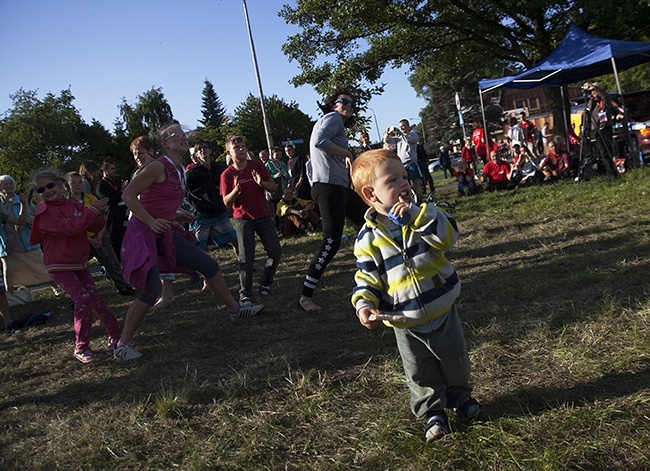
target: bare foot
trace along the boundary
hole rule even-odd
[[[301,296],[301,297],[298,302],[300,308],[301,307],[305,312],[310,312],[323,309],[322,308],[322,307],[318,305],[313,302],[312,298],[304,296]]]

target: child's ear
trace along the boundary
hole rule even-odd
[[[376,198],[373,187],[364,186],[361,191],[366,200],[373,202],[376,201]]]

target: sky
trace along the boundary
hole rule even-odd
[[[112,132],[123,98],[133,105],[137,96],[154,87],[161,88],[177,120],[190,129],[195,128],[201,118],[201,96],[205,79],[210,80],[227,112],[231,115],[250,93],[259,97],[242,0],[237,0],[0,0],[0,115],[12,108],[10,96],[20,89],[37,91],[39,100],[50,92],[58,96],[62,90],[70,88],[82,117],[89,125],[94,118]],[[311,86],[295,87],[288,81],[299,72],[296,62],[290,63],[280,49],[288,36],[299,31],[297,27],[286,24],[277,14],[284,4],[294,4],[293,0],[246,0],[264,96],[276,95],[287,103],[296,102],[302,111],[316,120],[320,115],[316,102],[320,97]],[[419,112],[427,103],[416,95],[408,81],[408,69],[386,70],[381,80],[387,84],[384,94],[369,101],[367,116],[372,119],[371,140],[378,140],[378,133],[406,118],[417,125]]]

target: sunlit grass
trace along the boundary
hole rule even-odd
[[[144,358],[129,364],[116,363],[104,350],[105,333],[96,323],[92,342],[99,360],[86,366],[72,359],[72,313],[68,299],[53,297],[48,290],[37,293],[34,305],[13,309],[15,318],[49,306],[55,314],[49,324],[0,339],[3,362],[0,366],[0,468],[5,469],[162,469],[415,470],[444,469],[485,470],[646,469],[650,460],[650,282],[650,193],[650,171],[644,168],[617,179],[559,183],[459,199],[453,214],[460,228],[460,240],[448,255],[464,283],[457,307],[465,326],[473,367],[474,394],[482,403],[486,420],[467,426],[454,421],[452,433],[434,444],[423,443],[422,424],[409,413],[409,396],[391,329],[365,330],[359,325],[349,301],[353,280],[352,241],[346,241],[322,280],[314,300],[326,307],[319,314],[306,314],[295,306],[307,265],[319,242],[314,237],[282,240],[284,256],[264,315],[244,322],[231,323],[222,305],[180,276],[174,286],[178,303],[148,315],[135,340]],[[229,286],[237,286],[237,267],[231,250],[211,251],[219,261]],[[121,319],[130,300],[117,295],[111,283],[97,279],[98,287]],[[455,201],[454,187],[438,193],[443,200]],[[259,245],[256,276],[262,271],[263,251]]]

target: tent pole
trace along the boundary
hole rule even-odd
[[[611,58],[611,59],[613,71],[614,73],[618,91],[618,95],[622,96],[622,91],[619,79],[619,77],[614,57]]]
[[[482,118],[483,124],[483,128],[485,132],[486,140],[486,152],[488,148],[489,138],[489,134],[486,121],[484,107],[483,96],[483,92],[482,92],[479,87],[479,93],[481,109]],[[489,152],[488,155],[489,157]]]
[[[620,83],[617,67],[616,68],[616,63],[614,57],[611,58],[612,67],[615,77],[621,107],[625,109],[625,104],[623,95]]]
[[[567,99],[565,93],[565,85],[560,85],[561,96],[562,104],[562,113],[564,122],[565,132],[565,149],[569,150],[569,138],[568,140],[569,134],[569,126],[567,118]],[[569,112],[570,114],[570,107]]]

